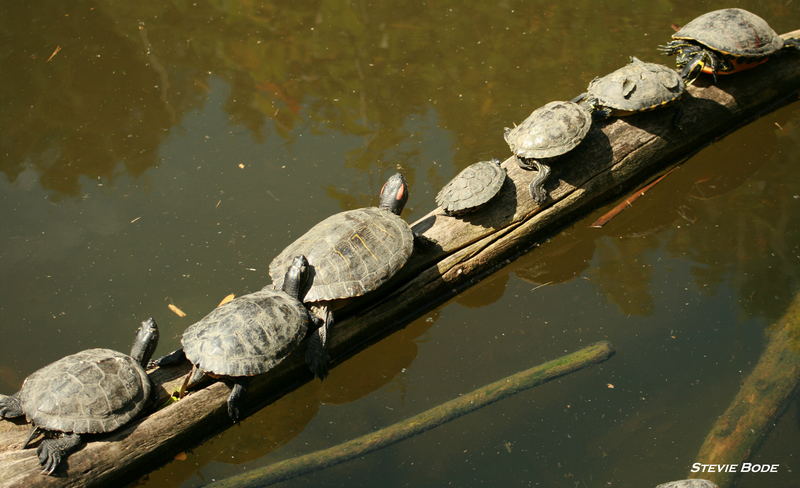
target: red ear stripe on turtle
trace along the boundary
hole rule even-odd
[[[402,200],[404,196],[405,190],[405,185],[401,185],[396,193],[395,198],[398,201]]]

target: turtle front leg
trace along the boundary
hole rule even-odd
[[[531,196],[537,205],[540,205],[546,201],[547,197],[547,193],[544,187],[544,183],[552,171],[549,166],[535,159],[531,161],[537,170],[537,174],[531,181],[529,188]]]
[[[233,380],[233,385],[230,393],[227,399],[227,408],[228,414],[233,423],[238,423],[240,419],[240,410],[239,406],[248,386],[250,378],[248,377],[238,377]]]
[[[75,451],[82,441],[80,435],[72,433],[73,434],[65,434],[59,437],[55,438],[46,439],[38,446],[37,451],[39,462],[43,469],[42,474],[51,475],[61,463],[71,452]]]
[[[171,366],[176,365],[185,360],[186,358],[183,348],[179,348],[172,352],[158,358],[154,360],[149,361],[148,368]]]
[[[325,379],[329,371],[329,356],[326,348],[328,333],[334,321],[333,317],[333,313],[327,305],[312,307],[312,312],[315,322],[318,326],[311,334],[309,338],[305,356],[306,363],[313,374],[321,380]]]
[[[782,49],[790,48],[791,49],[800,50],[800,38],[788,38],[790,39],[785,39],[783,45]]]
[[[6,395],[0,395],[0,419],[7,419],[19,417],[23,415],[23,411],[18,398],[19,393],[18,392],[10,396]]]
[[[706,50],[702,49],[695,52],[688,54],[680,74],[687,84],[692,84],[696,79],[700,73],[707,69],[713,76],[714,83],[718,83],[716,74],[720,64],[716,56]]]

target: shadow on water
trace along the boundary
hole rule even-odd
[[[151,477],[146,475],[136,486],[163,486],[163,479],[183,480],[196,476],[198,467],[217,462],[242,464],[263,457],[288,443],[303,432],[316,416],[322,405],[341,405],[353,402],[383,387],[388,386],[402,391],[405,387],[403,372],[412,364],[418,353],[418,343],[431,326],[436,322],[438,315],[433,312],[367,348],[332,369],[325,381],[313,380],[251,415],[235,426],[209,440],[198,450],[187,453],[187,457],[180,462],[173,462],[162,468]]]

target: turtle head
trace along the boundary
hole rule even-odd
[[[379,207],[390,211],[398,215],[400,215],[408,199],[408,184],[402,174],[396,173],[388,179],[381,189]]]
[[[301,297],[301,292],[305,289],[310,273],[310,265],[304,255],[299,255],[293,258],[292,262],[285,275],[282,290],[291,296],[299,300]]]
[[[141,323],[138,329],[134,343],[131,349],[130,356],[138,362],[145,368],[156,349],[159,337],[159,331],[155,320],[151,317]]]

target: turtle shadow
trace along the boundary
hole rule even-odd
[[[629,125],[648,133],[662,138],[669,142],[677,141],[684,138],[687,133],[695,133],[705,131],[706,121],[710,118],[730,118],[732,113],[731,109],[720,103],[711,99],[696,97],[687,92],[677,101],[667,106],[644,112],[637,113],[624,117],[624,121]],[[701,82],[696,84],[700,88],[708,88],[714,84],[705,79]]]
[[[593,122],[593,126],[580,144],[570,152],[546,162],[551,166],[552,172],[544,186],[551,200],[556,200],[574,189],[583,187],[587,181],[596,175],[609,169],[613,164],[613,151],[609,135],[603,129],[613,121],[605,120],[606,121]],[[572,188],[562,188],[562,182]]]
[[[487,228],[501,228],[513,220],[517,206],[517,186],[514,180],[507,175],[500,190],[497,195],[482,206],[471,212],[463,215],[453,216],[453,218],[457,218],[472,225]]]

